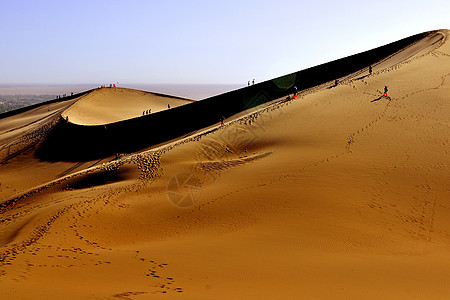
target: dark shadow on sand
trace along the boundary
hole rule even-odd
[[[378,101],[384,98],[384,96],[380,96],[380,97],[375,99],[370,102],[372,103]]]
[[[68,181],[66,184],[67,188],[78,190],[78,189],[82,189],[91,188],[91,187],[105,185],[122,181],[127,179],[127,175],[122,172],[115,170],[110,171],[98,171],[78,177]]]
[[[360,80],[365,78],[369,76],[370,75],[364,75],[355,79],[356,80]]]

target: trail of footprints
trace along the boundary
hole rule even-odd
[[[426,240],[427,241],[431,241],[434,230],[434,222],[436,201],[437,201],[434,191],[430,185],[424,184],[426,185],[418,186],[420,188],[419,192],[425,190],[425,194],[421,197],[415,197],[416,201],[414,205],[412,206],[410,220],[416,224],[416,228],[411,234],[418,239]]]
[[[66,248],[61,245],[57,247],[49,245],[45,245],[39,244],[38,240],[47,232],[52,223],[62,215],[60,211],[52,217],[46,224],[48,227],[38,227],[35,231],[35,235],[22,243],[14,245],[9,249],[5,251],[0,259],[1,265],[11,265],[13,260],[20,254],[28,252],[33,256],[37,255],[42,248],[46,248],[47,251],[51,250],[56,253],[45,257],[56,261],[52,263],[33,264],[27,259],[21,272],[15,275],[16,281],[26,279],[30,274],[32,268],[46,267],[57,268],[68,268],[78,266],[82,266],[93,265],[98,266],[111,264],[111,261],[98,259],[100,254],[90,250],[86,250],[81,247],[76,247]],[[166,269],[167,263],[159,263],[154,260],[148,260],[137,252],[134,257],[139,259],[139,262],[148,264],[148,268],[144,276],[152,279],[149,285],[152,289],[152,293],[160,293],[165,294],[170,292],[183,293],[183,288],[175,286],[175,279],[168,275]],[[72,205],[72,209],[75,205],[77,210],[73,210],[74,215],[71,216],[73,225],[68,226],[74,231],[75,236],[79,237],[81,241],[86,242],[90,249],[95,248],[112,251],[112,249],[101,246],[100,244],[82,236],[77,229],[79,221],[91,214],[97,213],[99,211],[88,211],[94,202],[103,201],[104,205],[108,205],[111,198],[117,195],[118,191],[110,191],[110,192],[90,200]],[[80,256],[93,256],[86,264],[86,258],[82,259],[85,263],[80,263]],[[7,275],[6,269],[0,270],[0,276]]]
[[[85,205],[90,205],[100,200],[105,200],[104,205],[108,204],[112,197],[123,191],[129,190],[133,190],[137,187],[129,187],[124,190],[110,190],[109,192],[89,200],[82,200],[75,204],[70,204],[50,215],[45,222],[35,228],[31,235],[23,241],[12,245],[0,253],[0,265],[7,264],[11,264],[11,262],[19,252],[24,251],[26,248],[35,243],[47,233],[54,222],[70,210],[76,208],[78,218],[83,218],[80,210],[83,205],[86,209],[81,212],[86,213],[88,209]],[[158,177],[159,161],[160,153],[157,153],[156,157],[152,157],[151,153],[148,155],[143,155],[139,156],[132,161],[137,164],[142,171],[141,181],[147,182],[154,178]],[[22,216],[24,212],[31,211],[44,205],[41,203],[26,210],[8,215],[1,218],[0,223],[9,223]],[[1,212],[5,213],[7,210],[21,208],[15,204],[19,200],[27,196],[27,195],[1,204]],[[71,227],[74,231],[76,236],[85,241],[92,246],[103,249],[107,249],[101,246],[96,242],[86,239],[80,235],[76,228],[76,222],[80,219],[75,219],[74,223]],[[106,171],[113,170],[120,167],[124,162],[114,162],[108,165],[103,165],[102,169]],[[63,180],[58,181],[45,187],[58,184],[72,176],[69,176]],[[27,203],[26,205],[31,205],[31,203]],[[97,209],[94,213],[98,213]]]
[[[150,286],[154,287],[155,289],[154,293],[161,293],[165,294],[169,292],[173,292],[182,293],[184,289],[175,285],[175,280],[172,276],[168,275],[166,269],[168,265],[167,263],[160,263],[154,260],[151,260],[144,257],[138,249],[133,257],[141,263],[147,265],[146,270],[143,275],[150,280],[151,284]]]

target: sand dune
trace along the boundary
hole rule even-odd
[[[106,88],[98,89],[86,95],[62,113],[63,118],[68,117],[69,122],[82,125],[101,125],[121,121],[146,115],[193,102],[189,100],[176,97],[171,97],[159,94],[151,93],[124,88],[113,87],[115,88]]]
[[[374,68],[374,74],[368,75],[368,64],[342,77],[338,86],[329,81],[306,88],[294,99],[283,97],[269,100],[241,113],[229,116],[224,127],[217,123],[165,144],[131,153],[72,162],[66,160],[48,161],[36,158],[39,141],[47,139],[53,127],[48,125],[67,115],[70,122],[113,122],[121,118],[119,111],[123,104],[117,95],[111,117],[101,115],[106,97],[94,93],[46,112],[44,108],[1,120],[0,210],[0,294],[2,298],[189,299],[446,299],[450,293],[450,173],[450,103],[450,48],[447,29],[429,33],[371,64]],[[135,105],[123,114],[129,119],[146,102],[133,91],[110,89],[108,93],[127,93]],[[179,107],[179,111],[202,106],[196,102]],[[163,111],[140,119],[147,120],[171,113]],[[382,97],[384,86],[388,86],[388,97]]]

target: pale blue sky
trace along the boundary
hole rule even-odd
[[[401,1],[397,0],[363,1],[293,1],[289,0],[267,1],[170,1],[124,1],[86,1],[0,0],[0,84],[19,83],[71,84],[116,82],[149,84],[154,83],[179,83],[244,84],[253,77],[259,82],[376,47],[421,32],[435,29],[450,28],[450,1]]]

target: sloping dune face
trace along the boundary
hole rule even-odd
[[[46,163],[35,159],[31,148],[11,158],[0,166],[0,178],[2,193],[0,228],[0,298],[9,298],[188,299],[446,299],[450,293],[450,115],[450,45],[447,31],[442,30],[374,65],[372,75],[367,68],[341,79],[336,87],[332,82],[302,92],[294,99],[283,98],[196,134],[153,149],[119,157],[106,157],[101,160],[75,163],[60,162]],[[2,144],[0,155],[7,150]]]
[[[112,88],[106,88],[98,89],[82,97],[73,105],[61,114],[64,119],[68,118],[69,122],[81,125],[100,125],[117,122],[142,116],[183,105],[194,101],[185,99],[157,94],[129,89],[114,87]]]

